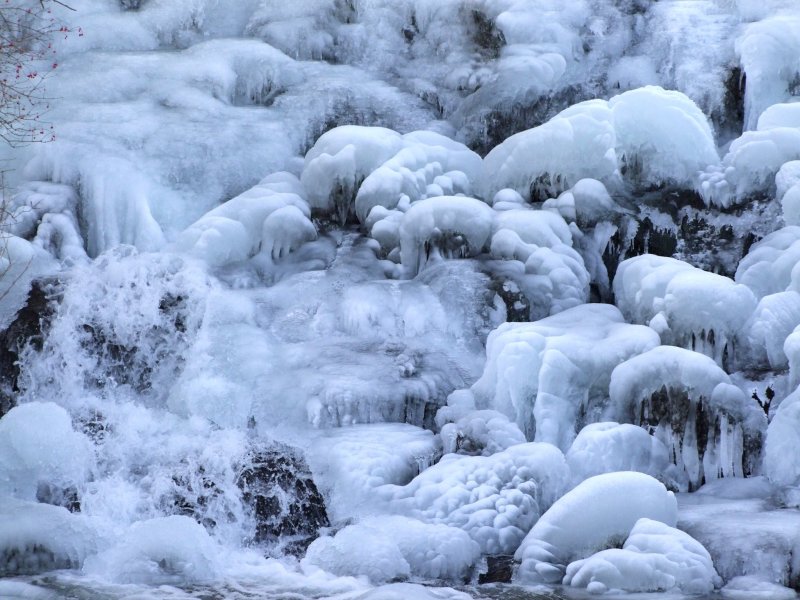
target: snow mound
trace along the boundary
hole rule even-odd
[[[87,559],[84,569],[87,573],[120,583],[142,583],[150,585],[168,585],[203,582],[213,580],[218,572],[218,547],[202,526],[189,517],[175,515],[136,522],[128,528],[115,545]]]
[[[93,465],[94,460],[92,444],[87,437],[73,430],[71,417],[65,409],[51,402],[33,402],[14,407],[0,419],[0,490],[25,500],[35,500],[38,483],[66,487],[83,485]]]
[[[365,576],[374,584],[412,577],[430,580],[465,580],[480,556],[479,546],[463,530],[441,524],[430,524],[401,516],[382,516],[369,518],[338,531],[335,536],[318,538],[309,547],[304,562],[338,575]]]
[[[386,486],[380,490],[379,498],[386,498],[390,511],[407,515],[425,522],[461,528],[478,544],[483,554],[508,554],[514,551],[542,511],[546,510],[567,488],[569,481],[569,471],[562,453],[550,444],[529,443],[516,445],[490,456],[465,456],[448,454],[437,463],[421,473],[406,486]]]
[[[596,475],[618,471],[632,471],[641,472],[660,479],[665,473],[669,464],[669,459],[667,449],[662,442],[639,427],[629,424],[620,424],[613,422],[601,422],[587,425],[579,432],[566,455],[575,484]]]
[[[660,346],[630,359],[616,367],[611,375],[609,391],[612,405],[618,420],[648,427],[665,446],[678,467],[681,479],[676,482],[682,489],[699,487],[703,482],[722,477],[740,477],[753,469],[759,457],[749,454],[764,428],[764,416],[755,403],[746,398],[743,392],[732,384],[730,378],[712,359],[695,352],[671,346]]]
[[[520,583],[546,582],[551,583],[561,582],[568,564],[606,548],[623,543],[638,520],[644,518],[652,519],[673,527],[677,521],[677,504],[674,494],[666,489],[663,484],[646,474],[631,472],[614,472],[589,478],[563,496],[537,521],[515,553],[515,559],[521,563],[515,577]]]
[[[279,259],[306,242],[316,238],[316,229],[309,219],[310,213],[308,205],[302,196],[302,189],[297,178],[288,173],[276,173],[262,180],[259,184],[207,213],[180,234],[174,245],[174,249],[206,261],[211,267],[219,267],[246,260],[261,251],[272,260]]]
[[[704,594],[712,592],[722,582],[715,570],[709,553],[700,543],[684,532],[654,520],[643,518],[637,521],[621,549],[608,549],[568,565],[563,583],[575,587],[584,587],[593,593],[602,593],[609,590],[620,590],[628,592],[652,592],[676,589],[689,594]]]
[[[618,268],[613,284],[616,301],[622,312],[632,321],[651,325],[661,336],[662,341],[707,354],[721,365],[734,359],[734,341],[737,334],[756,308],[756,298],[749,288],[725,277],[699,269],[676,259],[645,254],[622,262]]]
[[[608,101],[592,100],[573,105],[539,127],[513,135],[491,151],[484,160],[485,196],[490,198],[500,189],[512,187],[528,200],[543,201],[569,189],[583,178],[597,179],[607,185],[618,185],[620,176],[637,186],[672,185],[693,190],[699,182],[699,172],[719,162],[711,127],[700,109],[684,94],[651,85],[620,94]]]
[[[0,577],[37,574],[58,569],[77,569],[81,567],[85,559],[96,551],[98,533],[83,516],[73,514],[63,507],[20,501],[4,496],[0,513]]]
[[[553,443],[566,451],[575,437],[579,411],[583,410],[589,422],[606,402],[611,372],[619,363],[659,345],[658,335],[650,328],[625,323],[622,314],[613,305],[585,304],[533,323],[504,323],[490,334],[486,346],[487,362],[482,376],[471,388],[476,408],[497,410],[515,421],[529,439]],[[604,352],[596,352],[599,345]]]

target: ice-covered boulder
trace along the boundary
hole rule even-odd
[[[637,424],[649,428],[668,449],[669,455],[679,469],[679,488],[693,488],[719,477],[732,477],[752,473],[758,462],[760,439],[765,426],[764,414],[739,388],[732,385],[730,377],[711,359],[699,353],[672,346],[660,346],[632,358],[617,366],[611,375],[609,391],[614,413],[619,421]]]
[[[800,466],[792,458],[800,449],[800,390],[796,390],[780,403],[767,429],[764,450],[764,472],[771,481],[783,487],[795,487],[800,486]]]
[[[747,78],[744,101],[745,119],[745,129],[753,129],[762,123],[760,117],[763,111],[772,105],[789,99],[791,81],[800,74],[800,70],[797,65],[800,57],[800,36],[797,32],[800,22],[796,15],[783,15],[766,13],[769,18],[761,18],[748,25],[736,42],[736,50]]]
[[[80,569],[86,558],[97,551],[98,532],[88,519],[80,515],[72,514],[66,508],[31,502],[22,502],[4,495],[0,509],[0,577],[38,574],[59,569]]]
[[[489,408],[500,411],[513,419],[529,439],[553,443],[567,451],[582,423],[597,420],[606,402],[611,372],[619,363],[659,345],[658,335],[650,328],[625,323],[623,316],[613,305],[585,304],[532,323],[505,323],[492,332],[487,341],[487,362],[482,376],[470,389],[476,409]]]
[[[550,444],[529,443],[516,445],[490,456],[464,456],[453,454],[446,455],[438,463],[422,472],[405,486],[388,485],[378,490],[377,498],[383,499],[390,512],[404,514],[428,523],[443,524],[462,529],[479,545],[483,554],[511,554],[536,520],[568,487],[569,471],[562,453]]]
[[[663,481],[669,481],[668,467],[669,458],[667,449],[661,441],[640,427],[612,422],[601,422],[587,425],[579,432],[566,455],[575,484],[593,476],[618,471],[633,471],[645,473]]]
[[[452,196],[442,196],[425,199],[413,204],[403,217],[400,227],[400,243],[402,263],[408,275],[413,276],[420,272],[428,261],[436,261],[437,257],[452,258],[460,258],[471,257],[481,253],[488,244],[492,231],[493,211],[487,204],[473,198]]]
[[[615,472],[595,476],[584,481],[562,497],[537,521],[515,553],[515,558],[520,564],[514,579],[522,583],[546,582],[557,583],[561,581],[569,564],[601,550],[621,544],[627,537],[639,519],[646,518],[674,527],[677,521],[677,504],[674,494],[666,489],[663,484],[646,474],[631,472]]]
[[[466,579],[480,556],[479,546],[461,529],[441,524],[430,524],[406,517],[389,515],[367,518],[354,525],[349,525],[332,536],[321,537],[312,543],[303,562],[338,575],[353,576],[365,575],[372,583],[381,583],[410,577],[431,580],[462,581]]]
[[[749,288],[726,277],[698,269],[677,259],[646,254],[623,261],[619,266],[613,284],[616,301],[622,312],[632,321],[651,325],[661,336],[662,341],[707,354],[722,366],[734,360],[734,339],[756,308],[756,298]]]
[[[638,186],[648,187],[665,184],[691,189],[696,188],[699,172],[719,162],[712,131],[707,119],[696,105],[684,94],[652,86],[648,86],[620,94],[608,101],[592,100],[573,105],[539,127],[513,135],[491,151],[484,160],[485,195],[489,197],[502,188],[515,188],[524,198],[541,201],[565,191],[584,178],[595,178],[608,185],[618,185],[620,176]]]
[[[273,260],[281,258],[301,245],[316,238],[316,229],[309,219],[310,213],[309,207],[303,196],[304,192],[297,178],[287,173],[276,173],[265,178],[257,185],[207,213],[181,233],[174,244],[174,249],[204,260],[212,267],[222,267],[231,263],[241,262],[261,252]]]
[[[676,589],[689,594],[708,594],[721,584],[708,551],[701,544],[686,533],[660,522],[645,518],[637,521],[621,549],[606,549],[587,558],[568,564],[563,583],[575,587],[585,587],[591,593],[603,593],[610,590],[619,590],[627,592],[652,592]]]
[[[339,522],[357,519],[370,514],[380,514],[384,512],[384,506],[376,501],[379,489],[388,485],[405,485],[438,460],[442,454],[441,440],[430,431],[405,424],[376,423],[368,425],[359,425],[326,431],[313,442],[307,454],[308,463],[314,475],[316,484],[326,499],[327,509],[332,521]]]
[[[630,212],[615,202],[602,182],[589,178],[584,178],[575,183],[573,187],[561,194],[557,198],[545,200],[541,208],[558,212],[566,221],[575,221],[582,228],[590,228],[601,222],[613,222],[618,220],[620,216]]]
[[[84,435],[73,430],[71,415],[63,408],[51,402],[33,402],[14,407],[0,419],[0,491],[25,500],[35,500],[38,484],[66,487],[83,485],[95,462],[90,440]]]
[[[800,227],[791,225],[772,232],[754,244],[740,262],[735,275],[735,281],[748,286],[758,298],[792,289],[800,293],[800,272],[793,276],[794,268],[800,261]]]
[[[369,174],[358,189],[354,207],[357,218],[363,223],[374,208],[380,206],[390,210],[396,208],[404,196],[409,204],[428,197],[459,194],[468,195],[478,191],[482,162],[479,156],[465,146],[442,135],[429,131],[419,131],[403,135],[404,148]]]
[[[768,295],[761,298],[755,310],[739,335],[738,352],[740,362],[749,366],[779,370],[788,368],[789,362],[784,346],[787,339],[800,323],[800,294],[793,290]]]
[[[202,526],[189,517],[174,515],[135,522],[128,528],[113,546],[86,560],[84,569],[87,573],[120,583],[135,583],[153,585],[162,585],[196,583],[213,580],[219,571],[219,547]]]
[[[319,137],[312,148],[305,154],[305,165],[300,179],[308,192],[308,200],[312,209],[334,215],[342,225],[352,216],[354,209],[353,202],[360,185],[369,174],[400,151],[404,146],[402,136],[396,132],[385,128],[375,127],[343,126],[332,129]]]
[[[451,453],[488,456],[504,450],[510,446],[527,442],[520,428],[505,415],[493,410],[460,410],[455,406],[441,407],[437,414],[436,421],[440,428],[440,436],[442,440],[444,454]]]
[[[497,214],[494,219],[490,250],[491,261],[488,266],[495,278],[513,282],[526,298],[529,307],[528,318],[532,320],[554,314],[588,301],[590,277],[581,256],[573,247],[573,234],[563,218],[549,211],[537,210],[511,209]]]
[[[776,198],[780,200],[781,204],[784,221],[787,226],[795,226],[800,225],[800,161],[797,160],[784,163],[776,175],[775,181],[776,185]],[[793,106],[800,107],[799,103]],[[800,122],[798,126],[800,129]]]

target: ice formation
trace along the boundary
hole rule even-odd
[[[709,553],[701,544],[684,532],[657,521],[643,518],[636,522],[621,549],[608,549],[569,564],[564,579],[564,584],[576,587],[586,587],[591,593],[603,593],[609,590],[621,590],[631,592],[649,592],[670,590],[676,588],[685,593],[700,594],[712,592],[721,581],[715,570]]]
[[[746,398],[743,392],[731,383],[730,377],[711,359],[696,352],[671,346],[660,346],[623,362],[613,370],[610,381],[610,398],[618,419],[650,428],[667,448],[671,459],[679,468],[679,479],[675,483],[681,488],[696,488],[704,482],[720,477],[743,476],[745,471],[752,472],[758,463],[758,444],[765,426],[764,416],[755,403]]]
[[[485,159],[487,196],[503,188],[512,188],[527,198],[541,201],[565,191],[584,178],[593,178],[609,185],[619,185],[620,176],[635,185],[646,186],[670,184],[689,189],[694,187],[699,172],[718,161],[713,135],[706,117],[690,99],[682,94],[655,87],[644,87],[615,96],[608,101],[592,100],[568,108],[543,125],[511,137],[490,152]]]
[[[795,0],[371,0],[367,1],[189,0],[9,0],[0,9],[51,7],[55,35],[40,47],[7,46],[41,56],[8,75],[39,82],[54,141],[0,150],[4,174],[0,194],[0,578],[0,596],[187,595],[452,600],[484,592],[443,587],[477,581],[509,581],[518,556],[517,580],[608,590],[708,593],[721,584],[724,597],[783,595],[800,581],[800,471],[792,459],[800,445],[796,412],[800,368],[800,12]]]
[[[590,419],[605,401],[611,371],[624,360],[653,348],[659,344],[658,335],[647,327],[626,324],[619,311],[611,305],[588,304],[571,309],[533,323],[505,323],[492,332],[487,342],[487,364],[482,376],[470,389],[476,408],[492,408],[512,418],[529,438],[552,443],[566,451],[574,439],[581,421]],[[605,350],[601,353],[595,352],[599,343]]]
[[[616,301],[624,315],[633,322],[648,324],[660,334],[662,341],[706,354],[722,365],[734,360],[735,337],[756,308],[756,298],[750,289],[725,277],[696,268],[682,261],[671,258],[646,254],[626,260],[619,265],[613,284]]]
[[[669,478],[669,459],[668,450],[660,440],[643,429],[634,425],[609,422],[601,422],[587,425],[579,432],[566,455],[574,481],[578,483],[593,476],[618,471],[635,471],[645,473],[656,478]]]
[[[561,582],[568,564],[606,548],[612,547],[626,539],[639,519],[648,518],[672,527],[677,523],[677,503],[673,493],[666,490],[663,484],[646,474],[631,472],[615,472],[594,476],[584,481],[559,499],[535,524],[514,555],[520,564],[515,578],[521,582]]]

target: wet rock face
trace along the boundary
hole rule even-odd
[[[0,333],[0,418],[16,404],[16,395],[19,391],[18,385],[19,367],[17,363],[21,351],[28,344],[33,344],[37,349],[41,349],[44,331],[47,327],[48,321],[53,312],[52,299],[55,286],[53,282],[43,281],[34,281],[28,295],[27,303],[21,308],[8,328]]]
[[[63,507],[73,513],[81,512],[81,504],[77,488],[73,486],[63,488],[45,483],[39,483],[36,496],[38,502]]]
[[[324,501],[314,482],[309,468],[301,454],[295,449],[282,444],[271,444],[254,448],[247,456],[237,480],[238,485],[242,492],[242,500],[252,513],[256,524],[252,542],[259,545],[269,545],[280,553],[300,555],[319,534],[320,528],[330,526]]]

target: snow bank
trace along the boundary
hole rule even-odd
[[[502,188],[513,188],[525,198],[541,201],[567,190],[583,178],[594,178],[608,185],[617,185],[620,175],[635,185],[645,187],[664,184],[693,189],[698,182],[698,173],[719,161],[710,125],[700,109],[684,94],[651,86],[622,93],[608,101],[592,100],[573,105],[539,127],[512,136],[491,151],[484,160],[484,168],[487,198]]]
[[[612,422],[602,422],[587,425],[579,432],[566,455],[575,484],[596,475],[618,471],[632,471],[641,472],[664,481],[669,463],[668,451],[661,441],[640,427],[628,424],[620,424]]]
[[[676,482],[682,489],[697,487],[703,482],[722,477],[740,477],[753,468],[759,457],[748,454],[764,428],[764,415],[753,401],[749,400],[740,389],[732,385],[730,378],[713,360],[695,352],[671,346],[660,346],[630,359],[617,366],[611,375],[609,391],[614,412],[619,420],[649,427],[665,446],[680,471],[680,480]]]
[[[559,499],[534,525],[515,554],[515,559],[521,563],[514,578],[521,583],[550,582],[555,584],[561,581],[568,564],[603,549],[620,543],[625,540],[638,520],[644,518],[652,519],[673,527],[677,520],[677,502],[672,492],[667,491],[664,485],[648,475],[631,472],[614,472],[589,478]]]
[[[327,536],[319,538],[312,543],[303,562],[338,575],[365,576],[373,583],[381,583],[411,577],[432,580],[462,581],[467,579],[471,570],[480,556],[479,546],[463,530],[441,524],[429,524],[400,516],[384,516],[369,518],[341,530],[331,537]]]
[[[51,402],[42,403],[33,402],[14,407],[0,419],[0,490],[25,500],[35,500],[37,487],[40,483],[63,487],[80,486],[84,483],[93,465],[93,451],[90,441],[84,435],[73,430],[71,417],[63,408]]]
[[[84,565],[85,572],[119,583],[142,583],[150,585],[169,585],[204,582],[212,580],[217,576],[219,549],[203,527],[189,517],[175,515],[136,522],[130,526],[114,546],[89,558]]]
[[[579,411],[584,410],[588,421],[605,405],[611,372],[620,362],[659,345],[658,335],[649,328],[625,323],[621,313],[612,305],[586,304],[533,323],[505,323],[492,332],[487,341],[487,360],[483,375],[471,388],[476,409],[491,408],[511,417],[529,438],[552,443],[567,451],[575,436]],[[599,345],[604,352],[596,352]]]
[[[668,591],[676,588],[686,594],[708,594],[722,582],[715,570],[709,553],[702,545],[684,532],[654,520],[643,518],[637,521],[621,549],[610,549],[599,552],[586,559],[576,561],[568,565],[563,583],[575,587],[585,587],[592,593],[601,593],[611,590],[634,592]]]

